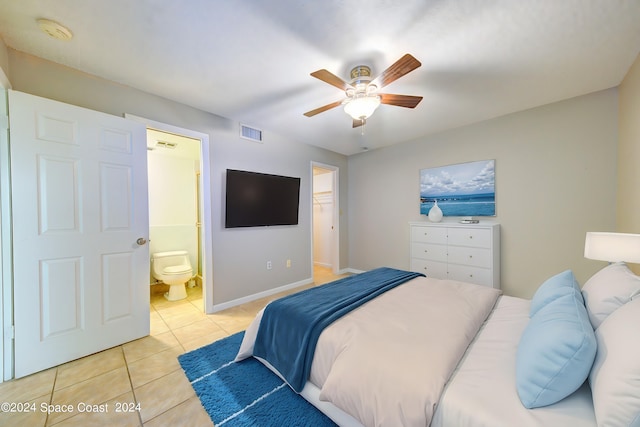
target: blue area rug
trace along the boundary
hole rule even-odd
[[[216,427],[246,427],[293,426],[308,427],[337,426],[331,420],[297,394],[282,380],[253,357],[237,363],[233,362],[245,332],[241,332],[191,352],[181,355],[178,359],[202,404]]]

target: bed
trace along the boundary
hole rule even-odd
[[[303,333],[305,337],[312,336],[309,353],[299,353],[278,339],[291,334],[287,325],[305,323],[298,318],[293,322],[280,312],[274,327],[268,327],[276,310],[268,306],[260,312],[246,332],[237,360],[254,356],[286,380],[290,386],[341,426],[431,426],[435,427],[486,426],[640,426],[640,341],[635,331],[640,323],[640,298],[632,298],[640,292],[640,279],[621,262],[602,269],[581,288],[569,270],[553,276],[543,283],[531,300],[501,295],[496,289],[459,282],[408,275],[400,270],[382,269],[386,273],[408,276],[402,283],[396,283],[332,319],[316,333]],[[301,312],[313,312],[313,301],[323,299],[322,294],[314,294],[324,286],[305,291],[305,304],[294,298],[292,306],[303,306]],[[376,269],[346,283],[343,288],[353,288],[372,279],[380,269]],[[290,374],[288,363],[295,359],[308,359],[309,367],[300,369],[301,374]],[[335,288],[327,287],[324,296],[333,294]]]

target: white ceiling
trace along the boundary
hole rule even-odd
[[[311,1],[289,0],[55,0],[0,0],[0,34],[9,47],[164,97],[262,129],[267,144],[271,132],[348,155],[362,151],[362,147],[377,148],[494,117],[619,85],[640,50],[640,0],[333,0]],[[351,126],[352,121],[339,107],[308,119],[302,113],[343,98],[340,90],[308,75],[323,67],[347,81],[350,68],[358,64],[370,65],[375,76],[406,53],[412,53],[423,65],[385,88],[382,92],[424,96],[423,101],[413,110],[383,104],[369,120],[363,134]],[[71,29],[75,38],[66,42],[53,39],[39,30],[35,19],[45,17],[59,22]]]

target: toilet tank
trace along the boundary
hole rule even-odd
[[[155,271],[162,272],[165,268],[170,266],[187,265],[191,268],[188,253],[187,251],[172,251],[170,252],[161,252],[152,254],[151,260],[152,268]]]

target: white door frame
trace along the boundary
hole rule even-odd
[[[0,67],[0,91],[2,95],[0,99],[0,383],[13,377],[13,337],[12,320],[13,316],[12,277],[12,258],[10,233],[11,229],[10,182],[8,127],[8,90],[11,89],[11,85],[4,71]]]
[[[151,128],[159,131],[171,133],[197,139],[201,141],[200,166],[202,185],[202,202],[203,216],[202,220],[204,232],[203,249],[202,260],[203,258],[204,292],[204,311],[208,314],[213,313],[213,286],[212,229],[212,204],[210,158],[209,135],[204,133],[133,115],[127,113],[124,117],[145,124],[148,129]]]
[[[310,192],[311,238],[311,271],[313,272],[314,263],[313,244],[313,193],[314,189],[313,182],[313,169],[316,167],[331,171],[332,177],[333,213],[332,216],[334,227],[334,231],[332,234],[332,241],[330,246],[332,271],[335,275],[340,274],[339,262],[340,258],[339,248],[340,236],[339,222],[340,218],[339,213],[339,167],[317,162],[311,160],[310,175]]]

